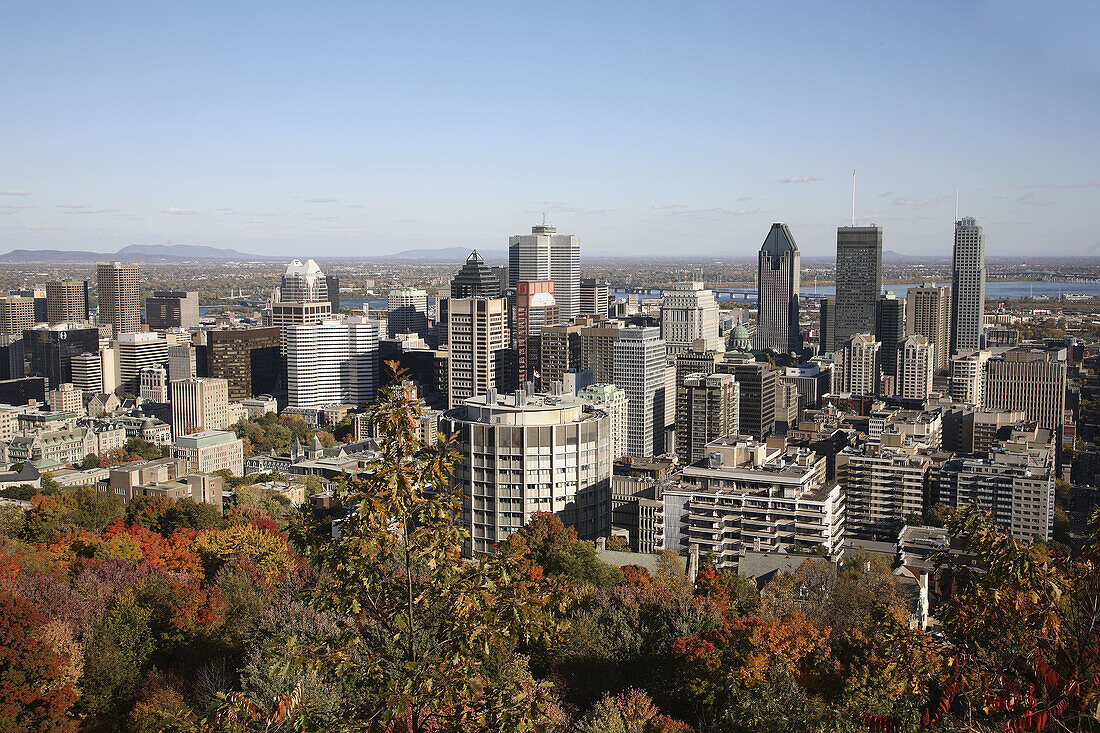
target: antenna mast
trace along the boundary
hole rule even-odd
[[[955,217],[955,222],[959,222],[959,189],[960,188],[956,187],[956,194]]]
[[[856,225],[856,170],[853,168],[852,181],[852,200],[851,223],[853,227]]]

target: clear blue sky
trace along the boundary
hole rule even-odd
[[[836,226],[849,222],[851,170],[858,169],[858,221],[883,225],[886,248],[908,253],[948,253],[957,186],[965,214],[984,224],[990,254],[1100,254],[1100,50],[1100,3],[907,1],[721,2],[284,3],[268,2],[8,2],[0,26],[0,251],[16,248],[116,249],[131,243],[190,243],[288,255],[354,255],[443,246],[505,247],[508,235],[526,232],[542,215],[582,240],[582,253],[743,256],[755,253],[773,221],[786,221],[807,256],[833,253]]]

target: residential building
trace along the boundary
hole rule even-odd
[[[492,551],[494,546],[525,525],[536,511],[555,513],[565,525],[575,528],[580,539],[591,540],[610,534],[611,520],[610,482],[612,473],[609,415],[570,395],[529,394],[521,390],[503,396],[491,389],[484,395],[467,399],[462,406],[446,411],[440,421],[443,433],[456,433],[460,459],[454,477],[463,494],[463,520],[469,533],[464,550],[467,556]]]
[[[693,374],[711,374],[716,372],[723,357],[723,352],[708,348],[705,339],[697,339],[689,348],[679,353],[674,357],[675,379],[675,387],[682,386],[686,377]]]
[[[757,350],[770,350],[782,353],[797,353],[801,348],[799,320],[800,266],[800,253],[786,224],[774,222],[758,254],[757,283],[757,328],[753,344]]]
[[[866,395],[877,394],[879,381],[879,363],[880,345],[871,333],[859,333],[849,338],[846,344],[836,352],[836,360],[833,371],[834,379],[833,392]]]
[[[681,463],[688,464],[704,458],[707,444],[720,438],[738,434],[739,418],[739,386],[732,374],[708,374],[699,373],[686,376],[676,391],[676,432],[677,454]]]
[[[1065,401],[1067,370],[1064,350],[1050,351],[1036,349],[1018,348],[986,361],[984,367],[983,393],[980,406],[987,409],[1023,411],[1029,420],[1056,434],[1060,431],[1065,415]]]
[[[342,320],[327,320],[318,324],[289,326],[284,331],[287,353],[287,377],[289,406],[297,408],[317,408],[332,404],[366,404],[374,401],[378,384],[379,359],[378,355],[379,323],[363,317],[355,317]]]
[[[501,354],[508,346],[507,301],[502,298],[451,298],[448,302],[448,340],[450,352],[448,376],[448,406],[453,407],[460,406],[469,398],[483,395],[497,386],[498,370],[503,366]]]
[[[116,337],[123,333],[137,332],[141,330],[139,291],[139,269],[137,265],[115,262],[97,265],[99,324],[112,326],[112,334]]]
[[[953,356],[950,361],[950,396],[954,402],[976,406],[984,405],[985,363],[992,357],[992,353],[984,350],[977,351],[963,351]]]
[[[906,295],[906,334],[916,334],[926,337],[934,347],[935,359],[934,368],[938,373],[947,369],[952,355],[950,334],[951,326],[951,287],[939,286],[932,282],[925,282],[921,286],[909,288]]]
[[[850,446],[836,455],[836,476],[845,493],[847,535],[861,539],[892,541],[902,526],[921,516],[924,510],[924,499],[929,473],[933,465],[932,459],[922,454],[918,448],[908,444],[901,436],[894,435],[881,443],[867,443],[860,447]]]
[[[667,400],[673,399],[672,395],[666,393],[666,344],[659,336],[660,331],[653,327],[627,327],[618,330],[618,338],[614,343],[614,376],[612,382],[627,394],[627,455],[641,457],[665,454],[664,430]]]
[[[897,352],[896,358],[897,396],[906,399],[925,400],[932,391],[935,347],[925,336],[914,334],[906,338]]]
[[[519,281],[554,280],[554,299],[560,309],[560,318],[563,323],[571,323],[580,313],[580,247],[578,238],[573,235],[559,235],[554,226],[543,223],[532,227],[532,234],[509,237],[509,253],[508,286],[515,287]]]
[[[228,414],[228,382],[223,379],[198,377],[171,382],[172,426],[175,437],[211,430],[224,430],[229,427]]]
[[[848,343],[856,334],[874,334],[876,305],[882,290],[882,258],[883,236],[882,229],[876,226],[862,227],[838,227],[837,234],[836,285],[834,331],[831,335],[832,342],[837,349]]]
[[[151,297],[146,298],[146,324],[150,330],[163,330],[175,328],[189,329],[199,325],[199,297],[197,291],[154,291]]]
[[[608,317],[608,312],[610,300],[608,283],[602,279],[594,278],[581,278],[580,283],[579,308],[579,315],[587,315],[602,319]]]
[[[669,354],[676,354],[691,347],[692,343],[699,338],[705,340],[709,349],[722,350],[723,344],[718,333],[718,310],[713,291],[706,289],[703,282],[682,282],[663,292],[661,302],[661,338],[665,341]]]
[[[83,323],[89,320],[90,303],[89,296],[89,283],[87,279],[81,280],[68,278],[59,280],[48,281],[45,288],[46,298],[47,320],[52,325],[64,323]]]
[[[232,431],[207,430],[202,432],[176,436],[173,445],[173,457],[186,460],[189,471],[199,473],[213,473],[220,470],[228,470],[233,476],[242,476],[244,470],[243,441]]]
[[[953,255],[951,302],[951,354],[964,350],[974,350],[983,348],[982,332],[984,316],[986,272],[985,265],[985,239],[982,229],[973,217],[964,217],[955,223]]]
[[[612,460],[616,460],[627,454],[628,399],[624,390],[612,384],[592,384],[584,387],[578,392],[577,397],[595,408],[607,413],[609,420],[609,431]]]
[[[744,359],[737,360],[728,357],[719,366],[720,372],[733,374],[739,386],[739,432],[743,435],[748,435],[758,440],[764,440],[774,432],[777,374],[768,364]]]
[[[428,302],[426,290],[406,288],[390,291],[387,302],[388,312],[387,320],[389,337],[393,338],[402,333],[414,333],[424,337],[428,335]]]

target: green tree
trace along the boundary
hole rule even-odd
[[[545,572],[601,587],[610,587],[622,582],[623,576],[620,568],[600,561],[593,543],[579,540],[574,528],[565,526],[557,515],[543,512],[534,513],[529,522],[517,532],[511,534],[501,549],[501,553],[514,557],[519,562],[541,567]]]
[[[81,684],[84,693],[79,708],[87,717],[86,724],[90,730],[114,730],[118,722],[124,719],[140,689],[147,665],[155,650],[155,641],[150,625],[151,611],[139,604],[132,591],[127,591],[116,597],[95,628],[86,652],[84,674]]]

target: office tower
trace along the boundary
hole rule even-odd
[[[139,267],[135,264],[115,263],[97,265],[99,324],[110,325],[114,336],[124,333],[141,331],[139,292]]]
[[[45,284],[46,298],[47,320],[52,325],[72,322],[79,323],[86,322],[89,318],[89,285],[88,280],[69,279],[50,281]]]
[[[836,352],[835,331],[836,297],[827,297],[819,300],[819,350],[821,354]]]
[[[758,298],[757,309],[757,329],[754,339],[755,349],[770,350],[783,353],[797,353],[801,348],[799,321],[800,253],[786,224],[774,222],[758,254],[757,287]]]
[[[326,300],[323,301],[301,302],[291,302],[275,301],[271,303],[270,312],[265,315],[265,325],[282,329],[292,325],[307,325],[319,323],[332,318],[331,303]]]
[[[0,380],[21,378],[25,376],[25,353],[22,333],[17,334],[0,334]]]
[[[389,337],[394,339],[398,334],[409,333],[414,333],[426,338],[428,334],[428,307],[427,294],[425,290],[407,288],[390,291],[387,302],[388,312],[387,320]]]
[[[577,394],[578,398],[594,407],[607,413],[609,417],[611,454],[612,461],[627,454],[627,437],[628,399],[624,390],[612,384],[592,384],[584,387]]]
[[[897,376],[897,362],[900,346],[906,337],[905,324],[905,313],[906,299],[897,297],[890,291],[876,302],[876,320],[875,337],[881,343],[880,362],[882,371],[885,376],[893,377]]]
[[[984,402],[985,363],[993,356],[991,352],[982,350],[962,352],[952,357],[950,363],[950,394],[953,402],[980,407]]]
[[[102,358],[98,352],[84,352],[71,357],[71,376],[73,385],[87,394],[99,394],[107,391],[103,386]]]
[[[527,381],[536,381],[535,372],[545,372],[540,366],[541,336],[543,329],[560,324],[560,311],[553,294],[554,284],[552,280],[520,281],[516,287],[512,309],[512,333],[511,348],[515,355],[516,369],[513,388]],[[579,364],[579,331],[576,338]]]
[[[1008,410],[1017,410],[1025,412],[1028,420],[1036,422],[1039,427],[1058,433],[1062,427],[1064,416],[1067,369],[1064,352],[1019,348],[1007,352],[985,362],[982,401],[980,406],[987,409]]]
[[[543,391],[549,390],[552,383],[563,381],[569,370],[581,368],[582,354],[582,341],[581,334],[583,326],[573,324],[543,327],[539,339],[539,363],[536,384]]]
[[[46,298],[46,289],[36,287],[34,288],[17,288],[9,291],[8,296],[13,297],[27,298],[33,302],[33,323],[47,323],[48,313]]]
[[[676,432],[677,454],[682,464],[690,464],[706,457],[705,450],[707,444],[717,439],[738,434],[739,422],[739,387],[732,374],[707,374],[699,373],[686,376],[676,391]]]
[[[723,356],[723,352],[707,348],[705,339],[698,339],[688,348],[675,356],[674,363],[676,378],[675,386],[678,388],[684,384],[684,379],[690,374],[711,374],[715,372]]]
[[[339,280],[338,276],[330,275],[325,276],[326,289],[331,308],[331,312],[335,314],[340,312],[341,305]]]
[[[492,297],[506,297],[510,289],[509,284],[509,269],[507,265],[502,265],[498,266],[490,266],[489,269],[496,278],[498,285],[498,292]]]
[[[486,264],[478,252],[474,249],[468,257],[465,263],[453,279],[450,286],[450,299],[479,297],[486,298],[499,298],[500,283],[492,269]]]
[[[815,550],[834,559],[841,555],[844,536],[844,491],[839,484],[826,480],[826,458],[803,448],[774,449],[761,442],[739,437],[715,440],[705,448],[708,460],[684,467],[678,483],[664,488],[663,505],[657,517],[659,548],[686,553],[693,544],[703,546],[718,567],[734,569],[746,551],[790,552]]]
[[[143,333],[121,333],[115,341],[117,352],[119,382],[126,393],[136,395],[138,391],[140,371],[145,367],[167,364],[167,343],[161,334],[151,332]]]
[[[781,376],[777,380],[776,389],[775,428],[776,432],[785,435],[789,428],[797,427],[800,414],[804,406],[803,401],[796,385],[788,381],[784,381]]]
[[[229,399],[233,402],[264,394],[272,395],[284,390],[284,365],[280,357],[280,332],[276,327],[214,330],[206,332],[205,367],[203,375],[224,379],[229,383]]]
[[[561,311],[562,323],[569,323],[580,314],[580,250],[578,238],[572,235],[558,235],[555,226],[544,224],[532,227],[532,234],[509,237],[509,272],[508,287],[515,287],[518,282],[550,279],[554,280],[554,294]]]
[[[985,267],[985,241],[982,229],[973,217],[965,217],[955,223],[953,258],[953,274],[951,296],[951,353],[982,348],[986,274]]]
[[[173,457],[186,460],[189,471],[196,473],[213,473],[220,470],[227,470],[231,475],[240,476],[244,474],[243,440],[236,437],[235,432],[208,430],[201,432],[175,436],[172,452]]]
[[[305,263],[295,258],[287,267],[280,280],[279,295],[279,302],[312,302],[329,301],[329,296],[326,277],[316,262],[312,259],[307,259]]]
[[[832,378],[830,370],[821,368],[821,364],[814,362],[810,362],[788,367],[779,375],[778,380],[793,385],[797,388],[800,398],[801,408],[817,408],[821,406],[821,398],[830,391]]]
[[[468,398],[483,395],[491,388],[496,388],[500,368],[504,366],[501,353],[508,348],[509,336],[507,326],[507,300],[500,298],[453,298],[449,299],[448,330],[448,341],[450,350],[448,380],[448,406],[453,407],[460,405]]]
[[[379,371],[378,344],[380,331],[378,322],[362,317],[355,317],[342,320],[327,320],[317,324],[290,326],[285,329],[287,356],[287,381],[290,407],[315,408],[338,404],[360,405],[373,402],[375,398]]]
[[[837,233],[836,286],[833,343],[835,348],[840,348],[855,335],[874,333],[876,304],[882,291],[882,254],[883,238],[881,228],[875,226],[861,227],[838,227]]]
[[[627,439],[627,455],[639,457],[662,455],[664,451],[665,400],[674,398],[666,393],[666,344],[660,337],[659,329],[652,327],[627,327],[619,330],[613,353],[614,384],[625,391],[628,400]]]
[[[165,404],[169,402],[169,382],[167,369],[162,365],[144,367],[139,374],[139,390],[138,395],[141,399],[157,403]]]
[[[199,376],[197,365],[197,354],[195,345],[191,343],[167,346],[167,369],[169,382]],[[278,359],[278,339],[276,330],[276,359]],[[231,383],[230,391],[232,395],[233,388]],[[208,376],[205,370],[203,376]]]
[[[718,365],[719,372],[733,374],[739,386],[739,432],[744,435],[750,435],[758,440],[764,440],[774,432],[777,374],[768,364],[747,360],[731,360],[727,358]]]
[[[904,445],[883,445],[876,443],[869,443],[858,448],[854,446],[846,448],[836,455],[836,480],[844,488],[846,499],[846,533],[855,538],[896,542],[898,528],[921,516],[924,509],[924,490],[932,465],[931,459]]]
[[[1055,456],[1054,443],[1049,431],[1040,429],[1035,431],[1013,431],[1012,439],[996,443],[986,456],[962,457],[947,461],[936,473],[931,493],[935,501],[951,507],[974,506],[979,512],[991,514],[996,522],[1008,530],[1014,538],[1026,541],[1050,541],[1054,508]]]
[[[171,382],[171,407],[173,435],[177,437],[208,430],[224,430],[228,427],[228,382],[223,379],[197,377]]]
[[[50,388],[54,388],[61,383],[73,382],[72,367],[73,356],[86,352],[99,353],[99,332],[97,328],[70,324],[59,324],[55,326],[41,324],[23,332],[23,343],[28,375],[45,377]]]
[[[695,340],[704,339],[710,349],[721,350],[724,346],[718,334],[718,310],[713,291],[705,288],[703,282],[682,282],[663,292],[660,309],[661,338],[665,341],[670,354],[676,354],[690,347]]]
[[[595,278],[582,278],[580,282],[579,315],[589,315],[599,318],[604,318],[608,317],[609,299],[609,287],[606,281]]]
[[[878,393],[880,362],[880,343],[869,333],[853,335],[844,346],[836,352],[836,362],[834,366],[834,392],[858,395],[873,395]]]
[[[199,297],[197,291],[154,291],[152,296],[146,299],[146,324],[150,330],[163,330],[175,328],[189,329],[199,325]]]
[[[440,430],[446,434],[456,433],[459,456],[454,478],[463,491],[463,518],[469,535],[464,547],[465,556],[488,552],[526,524],[536,511],[556,514],[566,526],[573,527],[580,538],[592,541],[611,532],[610,484],[612,468],[609,416],[572,395],[527,394],[524,390],[502,395],[492,388],[484,395],[465,399],[459,407],[448,410],[440,420]]]
[[[11,335],[18,336],[35,325],[34,310],[34,298],[9,295],[0,297],[0,335]]]
[[[580,331],[581,339],[581,368],[592,370],[594,382],[598,384],[613,383],[615,371],[614,358],[614,347],[619,338],[620,326],[619,322],[605,322],[583,326]]]
[[[925,400],[932,391],[935,346],[924,336],[914,334],[907,337],[896,354],[896,395],[900,398]]]
[[[935,346],[935,371],[940,372],[948,368],[951,355],[950,325],[951,319],[951,289],[945,286],[937,286],[931,282],[925,282],[921,286],[910,288],[906,296],[906,334],[916,333],[925,337]]]

